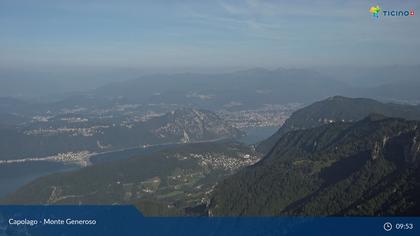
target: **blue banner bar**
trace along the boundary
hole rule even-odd
[[[202,236],[209,235],[227,235],[231,236],[258,235],[335,235],[344,236],[367,235],[371,236],[378,235],[420,235],[420,217],[144,217],[133,206],[0,206],[0,235],[122,235],[183,235],[198,235]]]

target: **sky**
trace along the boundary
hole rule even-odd
[[[373,1],[359,0],[348,1],[342,0],[283,0],[271,1],[253,0],[239,1],[217,0],[206,1],[196,0],[173,1],[85,0],[0,0],[0,68],[61,67],[59,66],[119,68],[198,68],[240,67],[264,67],[268,68],[343,65],[409,65],[420,64],[420,1],[394,0]],[[373,18],[369,12],[369,7],[379,5],[384,10],[403,10],[414,9],[417,15],[410,17],[387,17]]]

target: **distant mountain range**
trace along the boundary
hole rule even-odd
[[[418,215],[420,211],[420,122],[393,118],[388,118],[378,115],[373,115],[357,122],[337,122],[303,130],[293,131],[284,134],[276,143],[271,152],[258,163],[241,171],[225,180],[217,186],[208,211],[210,215],[255,215],[259,216],[270,215],[364,215],[375,216]]]
[[[279,69],[275,70],[255,69],[219,74],[194,74],[190,73],[169,75],[164,74],[147,76],[131,80],[109,84],[96,89],[93,93],[96,97],[108,99],[117,97],[126,99],[128,101],[146,103],[166,103],[189,104],[196,107],[202,107],[208,109],[220,109],[225,105],[234,102],[239,103],[238,107],[246,108],[266,104],[273,104],[293,102],[309,102],[325,98],[325,96],[336,94],[340,94],[346,91],[347,87],[345,83],[339,82],[325,76],[314,71],[299,69]]]
[[[9,91],[28,91],[32,88],[42,87],[42,91],[57,87],[53,81],[52,84],[41,79],[35,86],[36,79],[27,82],[9,83],[7,77],[1,78],[7,86],[0,91],[0,97],[16,94],[16,97],[33,101],[43,102],[37,105],[37,109],[33,109],[34,103],[27,107],[29,111],[44,111],[74,107],[96,108],[116,104],[175,104],[213,110],[221,109],[230,104],[236,104],[232,109],[246,109],[253,108],[267,104],[283,104],[297,102],[307,104],[338,94],[345,96],[373,98],[383,101],[419,103],[420,97],[419,66],[392,66],[372,69],[367,68],[361,69],[356,68],[338,69],[334,72],[327,73],[328,69],[319,71],[308,69],[283,69],[269,70],[259,68],[226,73],[201,74],[195,73],[162,74],[144,75],[135,79],[126,80],[108,79],[98,83],[96,87],[80,85],[80,91],[61,93],[48,97],[45,92],[41,92],[43,99],[34,99],[32,95],[25,96]],[[0,98],[0,108],[2,103]]]
[[[373,98],[382,99],[392,99],[397,100],[414,101],[418,104],[420,100],[420,96],[418,92],[420,88],[420,75],[418,73],[412,77],[408,79],[395,81],[387,83],[388,84],[379,85],[369,89],[364,89],[363,92],[364,96],[371,94]]]
[[[317,127],[326,124],[334,122],[352,122],[360,120],[373,113],[391,117],[404,118],[410,120],[420,120],[420,106],[405,105],[389,103],[382,103],[371,99],[361,98],[350,98],[339,96],[334,96],[318,102],[316,102],[293,113],[289,119],[285,123],[273,136],[259,144],[257,150],[263,153],[268,153],[281,136],[290,131]]]
[[[358,73],[349,69],[348,74],[357,74],[356,78],[337,73],[320,73],[315,70],[305,69],[284,69],[268,70],[259,68],[228,73],[210,74],[185,73],[181,74],[158,74],[146,76],[136,79],[112,83],[98,88],[91,93],[97,98],[108,99],[113,99],[117,98],[132,102],[149,103],[169,103],[186,104],[207,109],[219,109],[225,105],[233,102],[241,104],[236,108],[247,108],[264,104],[273,104],[294,102],[309,103],[338,94],[354,97],[363,97],[388,101],[407,101],[415,103],[420,102],[420,96],[418,92],[420,88],[419,76],[420,66],[410,67],[390,67],[378,68],[376,73],[371,70],[362,70]]]
[[[243,135],[243,133],[225,122],[214,113],[209,111],[187,108],[173,111],[165,115],[151,118],[145,121],[139,122],[129,125],[98,122],[83,124],[73,127],[69,124],[64,125],[60,123],[56,124],[51,122],[45,127],[27,125],[23,127],[0,127],[0,159],[15,159],[31,157],[40,157],[65,152],[85,150],[96,152],[106,151],[131,147],[168,143],[186,143],[236,137]]]

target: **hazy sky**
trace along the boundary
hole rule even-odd
[[[209,0],[174,1],[74,0],[0,0],[0,66],[53,66],[60,65],[81,66],[152,67],[258,67],[298,67],[322,65],[363,65],[420,64],[420,1],[394,0],[375,1],[357,0],[350,1],[338,0],[289,0],[265,1],[251,0],[247,1]],[[382,9],[399,10],[416,9],[416,17],[383,17],[374,20],[369,13],[370,6],[380,4]]]

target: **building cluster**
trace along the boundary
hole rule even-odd
[[[89,165],[90,163],[89,159],[94,153],[84,150],[85,151],[73,152],[59,153],[55,155],[44,157],[35,157],[18,159],[8,160],[0,160],[0,164],[4,164],[21,163],[25,162],[46,161],[52,161],[57,162],[70,163],[77,164],[84,167]]]
[[[237,153],[233,156],[228,155],[224,153],[209,152],[207,153],[190,153],[186,155],[179,155],[176,157],[180,160],[185,160],[192,159],[197,160],[200,166],[206,169],[212,169],[210,170],[220,169],[226,171],[232,172],[237,170],[242,167],[251,165],[257,162],[260,158],[255,155],[243,153]]]
[[[25,135],[46,136],[53,136],[63,134],[67,134],[73,136],[81,136],[90,137],[95,135],[96,134],[101,134],[103,133],[103,129],[109,128],[109,126],[105,125],[97,125],[99,126],[85,127],[76,128],[74,127],[69,127],[47,128],[41,128],[29,130],[25,130],[24,133]]]
[[[218,115],[229,123],[236,128],[241,129],[251,128],[256,127],[277,127],[281,126],[294,110],[296,110],[300,105],[296,103],[291,104],[282,105],[278,104],[267,104],[261,108],[245,110],[234,111],[226,110],[222,110],[218,111]]]

